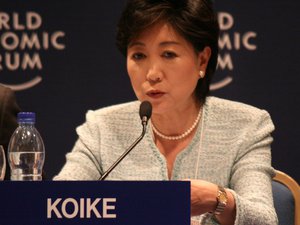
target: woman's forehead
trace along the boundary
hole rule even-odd
[[[186,42],[186,40],[177,32],[176,31],[170,23],[164,22],[160,22],[155,24],[154,24],[146,28],[141,31],[130,41],[129,46],[133,43],[136,42],[141,42],[149,40],[154,39],[158,40],[159,39],[166,41],[175,42]]]

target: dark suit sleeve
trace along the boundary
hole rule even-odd
[[[12,90],[6,87],[0,86],[0,145],[3,145],[5,151],[7,154],[7,150],[10,138],[17,126],[17,114],[20,110],[19,106],[17,105],[14,93]],[[10,175],[9,174],[9,167],[8,162],[7,160],[7,165],[5,179],[9,179]]]
[[[0,145],[4,145],[3,146],[6,152],[7,150],[8,144],[11,136],[17,126],[17,114],[20,110],[18,105],[17,105],[14,93],[11,89],[4,87],[1,86],[0,89],[0,141]]]

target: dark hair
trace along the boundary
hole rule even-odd
[[[117,46],[123,55],[126,56],[128,44],[144,30],[158,22],[165,21],[171,25],[175,31],[192,44],[197,53],[203,50],[205,46],[209,46],[212,52],[206,72],[206,76],[202,79],[199,79],[195,92],[196,95],[200,101],[204,101],[209,91],[210,82],[216,68],[218,55],[218,48],[219,26],[215,12],[213,10],[212,2],[209,0],[128,0],[127,4],[122,14],[118,24],[116,42]]]

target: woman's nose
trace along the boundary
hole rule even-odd
[[[148,82],[154,83],[161,82],[161,81],[163,77],[162,71],[160,71],[157,67],[153,67],[150,69],[149,70],[147,74],[147,78],[146,76]]]

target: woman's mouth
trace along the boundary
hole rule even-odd
[[[152,98],[156,98],[154,99],[159,98],[161,97],[166,93],[159,90],[152,90],[150,91],[149,91],[145,94],[148,94],[146,95]]]

